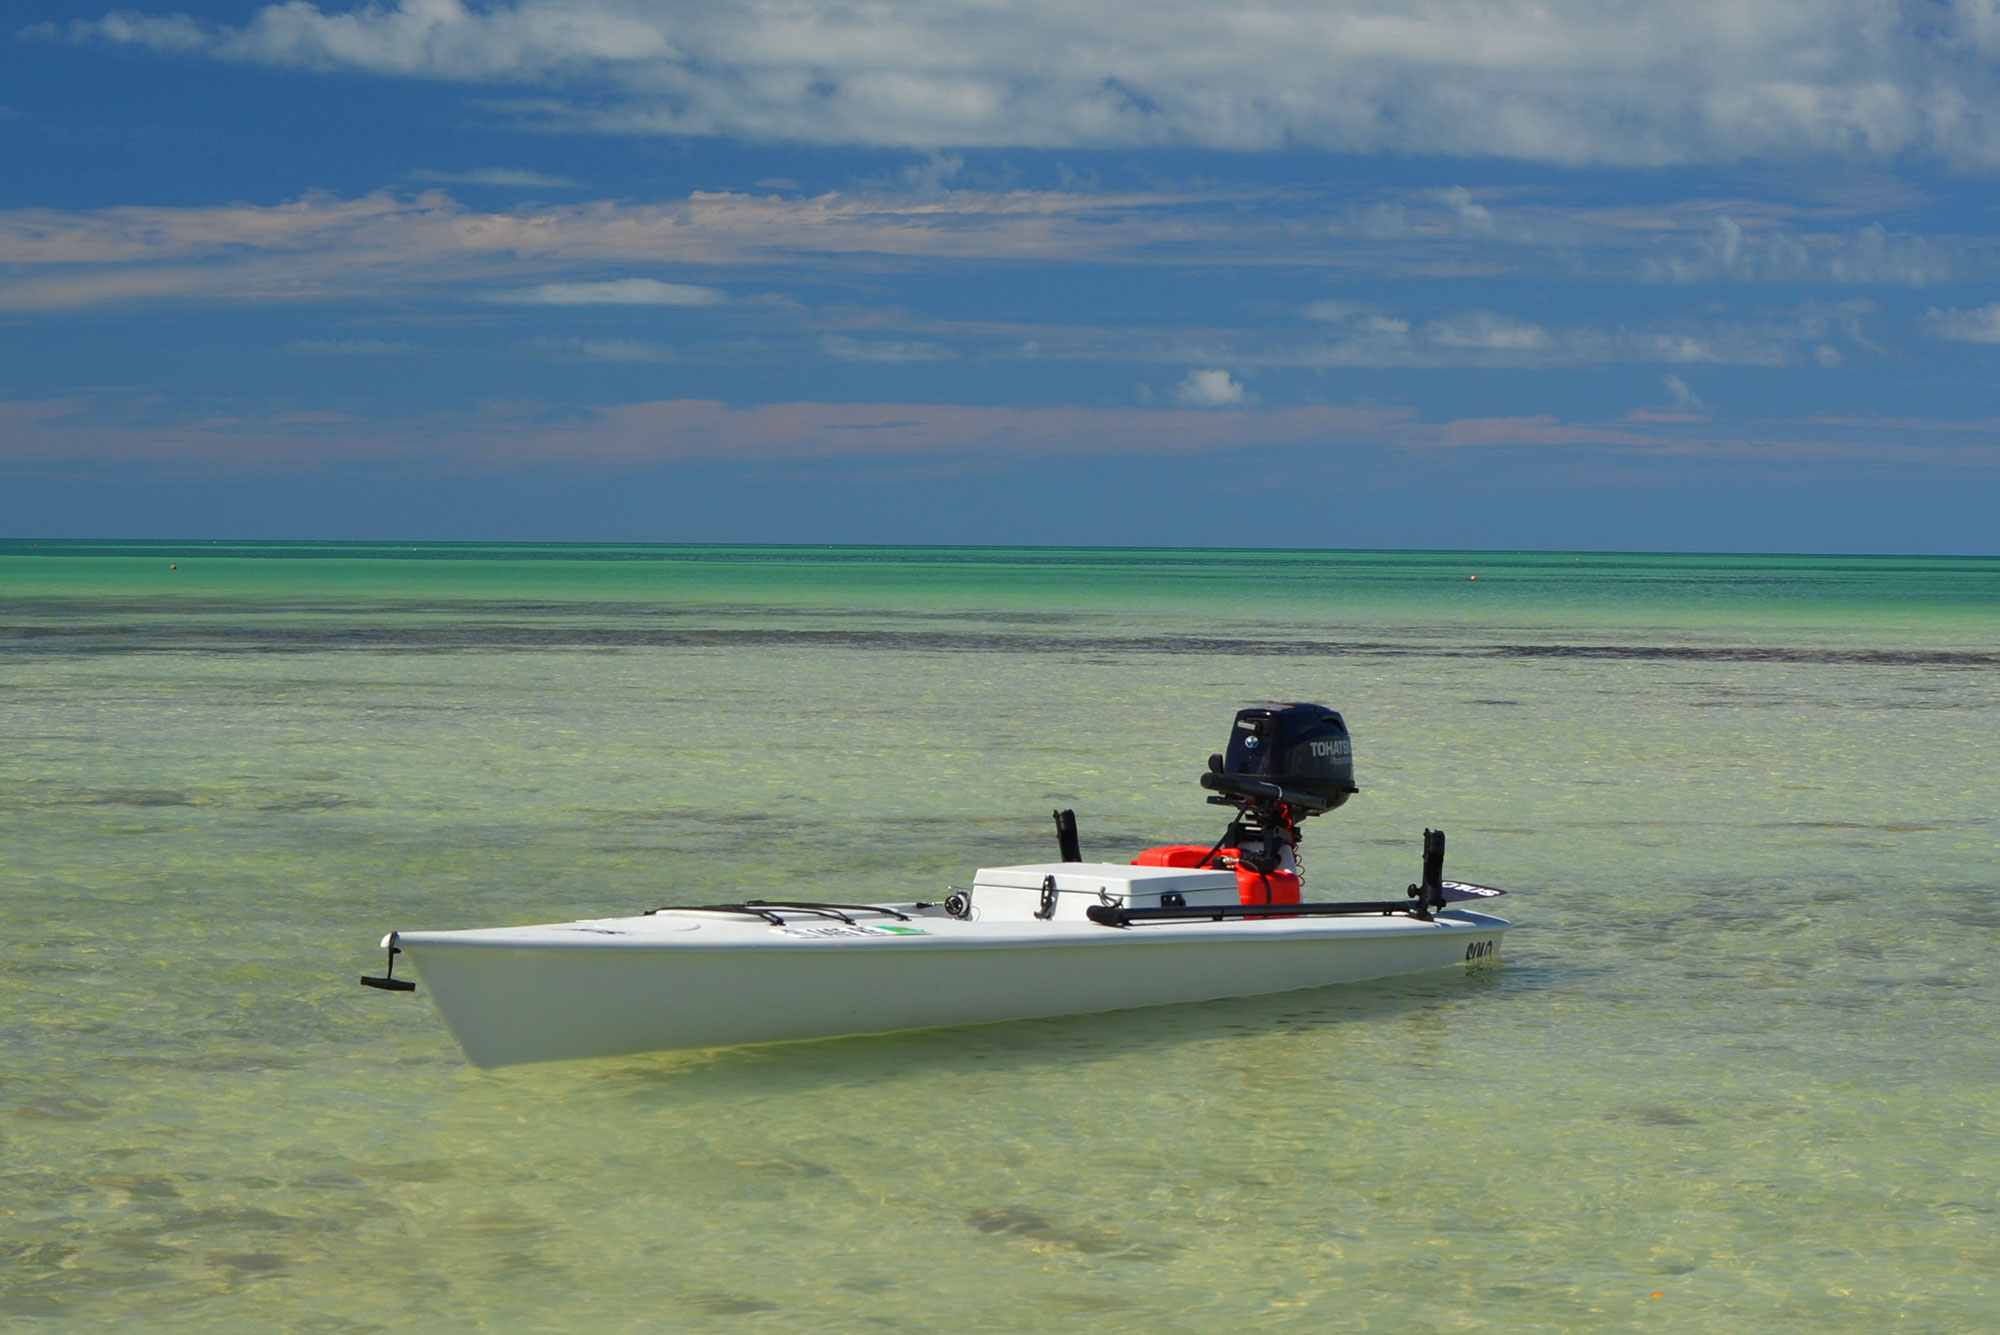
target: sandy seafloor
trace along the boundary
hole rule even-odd
[[[0,545],[0,1320],[9,1330],[1006,1331],[1985,1331],[2000,1306],[2000,561],[1291,553],[119,546]],[[1220,831],[1194,780],[1240,704],[1278,697],[1335,704],[1354,728],[1361,795],[1307,832],[1308,891],[1321,898],[1396,893],[1414,875],[1425,825],[1450,832],[1450,873],[1514,888],[1501,964],[1312,993],[971,1029],[479,1072],[466,1065],[426,1001],[360,989],[383,931],[540,921],[751,896],[874,899],[930,895],[981,865],[1050,857],[1052,806],[1075,807],[1092,857]]]

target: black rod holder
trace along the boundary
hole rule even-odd
[[[365,976],[360,977],[359,981],[364,985],[386,991],[415,992],[416,982],[393,977],[395,957],[402,953],[396,942],[396,934],[392,933],[387,941],[387,958],[384,976],[379,977]]]
[[[1071,808],[1052,812],[1056,827],[1061,861],[1067,863],[1083,862],[1081,853],[1075,813]]]
[[[1446,902],[1442,875],[1446,841],[1444,831],[1427,828],[1424,832],[1423,857],[1420,883],[1409,886],[1407,892],[1416,902],[1418,916],[1427,917],[1444,907]]]

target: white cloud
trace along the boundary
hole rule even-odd
[[[1959,341],[1986,343],[2000,343],[2000,302],[1969,310],[1931,308],[1924,316],[1924,325],[1937,337]]]
[[[481,186],[561,189],[577,187],[578,182],[569,178],[523,170],[494,167],[459,171],[445,171],[429,169],[418,169],[410,173],[410,179],[439,184],[461,184]]]
[[[862,339],[841,335],[828,335],[821,340],[822,348],[828,355],[840,360],[883,363],[911,363],[949,360],[957,356],[951,348],[933,342]]]
[[[65,27],[50,21],[31,25],[22,30],[21,36],[54,40],[64,37],[80,42],[95,38],[115,43],[140,45],[167,52],[214,52],[225,39],[226,32],[203,24],[186,15],[151,16],[130,11],[114,11],[102,19],[94,21],[74,21]]]
[[[676,350],[668,346],[643,341],[619,338],[541,337],[526,341],[521,347],[531,355],[589,361],[661,363],[679,360]]]
[[[1176,399],[1187,405],[1206,408],[1227,407],[1243,404],[1246,396],[1243,385],[1232,377],[1226,369],[1212,368],[1192,370],[1176,389]]]
[[[1301,312],[1306,319],[1330,323],[1342,323],[1365,313],[1369,308],[1352,303],[1332,300],[1321,300],[1309,303]]]
[[[899,180],[905,188],[912,191],[934,193],[947,189],[950,181],[962,171],[965,159],[956,154],[930,153],[923,163],[906,166],[899,172]]]
[[[1341,308],[1337,336],[1315,341],[1292,338],[1256,344],[1243,335],[1201,346],[1178,341],[1124,351],[1122,359],[1161,361],[1227,358],[1240,366],[1334,367],[1411,367],[1490,366],[1529,369],[1622,364],[1780,366],[1799,364],[1814,344],[1836,333],[1873,350],[1860,327],[1860,316],[1875,309],[1871,302],[1805,303],[1789,315],[1771,313],[1748,320],[1711,314],[1675,317],[1651,325],[1563,324],[1527,322],[1489,309],[1442,314],[1421,323],[1354,308]],[[1043,339],[1044,351],[1087,356],[1049,337]]]
[[[0,210],[0,315],[148,303],[303,303],[470,300],[531,310],[731,307],[816,339],[824,356],[856,362],[928,362],[961,355],[1123,362],[1171,368],[1350,367],[1566,367],[1613,364],[1791,366],[1827,357],[1816,346],[1884,351],[1867,336],[1874,302],[1856,298],[1727,316],[1713,306],[1613,321],[1534,319],[1498,310],[1439,310],[1436,295],[1477,256],[1459,239],[1411,234],[1379,244],[1300,225],[1298,213],[1242,206],[1257,195],[1081,195],[1022,190],[794,196],[707,192],[652,204],[606,200],[471,210],[440,191],[347,199],[317,194],[277,205]],[[1341,299],[1297,300],[1305,322],[1190,329],[1114,322],[1098,327],[938,319],[804,307],[773,294],[755,295],[771,264],[851,278],[859,270],[935,271],[967,262],[1264,265],[1278,261],[1326,275],[1319,290],[1352,291],[1361,272],[1424,280],[1425,291],[1400,289],[1415,311]],[[1509,273],[1569,274],[1583,263],[1631,276],[1631,236],[1645,240],[1672,232],[1596,226],[1574,216],[1560,243],[1511,251]],[[1943,337],[1978,337],[1977,313],[1935,312],[1928,325]],[[1992,263],[1979,238],[1943,238],[1969,272]],[[562,355],[645,361],[609,346]],[[715,276],[715,285],[603,274]],[[1497,205],[1488,211],[1504,232],[1514,219]]]
[[[1016,0],[1002,7],[987,0],[720,0],[703,6],[624,0],[501,0],[475,8],[459,0],[285,0],[228,29],[183,16],[117,12],[99,20],[31,31],[264,64],[539,87],[550,120],[607,130],[938,148],[981,145],[1098,146],[1195,144],[1244,150],[1306,145],[1336,150],[1639,164],[1805,156],[1879,158],[1914,152],[1981,166],[2000,165],[2000,23],[1991,0],[1957,0],[1949,8],[1874,0],[1802,0],[1753,6],[1730,0],[1268,0],[1221,11],[1193,0]],[[1467,197],[1459,212],[1476,227],[1482,206]]]
[[[684,199],[648,204],[607,201],[495,211],[472,211],[439,191],[407,199],[384,192],[348,200],[317,194],[282,204],[187,208],[128,206],[96,210],[0,209],[0,311],[68,309],[135,300],[332,300],[456,284],[504,282],[618,264],[727,266],[782,257],[787,262],[883,254],[931,261],[1136,259],[1160,241],[1183,247],[1203,239],[1227,252],[1246,244],[1227,227],[1196,229],[1171,214],[1182,198],[1168,195],[1075,195],[1028,191],[953,191],[940,194],[828,194],[801,199],[699,191]],[[714,304],[726,298],[716,289],[643,278],[586,282],[559,281],[486,293],[489,299],[530,304]]]
[[[1803,282],[1920,286],[1946,281],[1954,275],[1954,260],[1935,243],[1919,236],[1889,233],[1879,224],[1869,224],[1849,233],[1806,234],[1767,222],[1746,224],[1732,216],[1716,218],[1707,233],[1676,233],[1644,267],[1649,278],[1679,283],[1727,281],[1748,282]]]
[[[709,306],[726,302],[726,294],[714,288],[639,278],[627,278],[607,281],[549,283],[527,288],[492,294],[491,300],[504,303],[559,306],[628,305]]]
[[[1663,377],[1663,383],[1669,394],[1673,409],[1677,412],[1687,414],[1705,412],[1706,406],[1700,397],[1694,393],[1685,380],[1676,375],[1669,374]]]
[[[1408,343],[1411,326],[1408,320],[1377,313],[1370,307],[1340,301],[1315,301],[1304,308],[1303,314],[1309,319],[1321,322],[1346,325],[1357,341],[1363,340],[1379,346],[1400,346]]]
[[[1464,230],[1479,234],[1490,234],[1496,230],[1495,220],[1489,210],[1477,202],[1469,190],[1458,185],[1434,192],[1434,197],[1451,212]]]
[[[1505,352],[1535,352],[1551,346],[1550,336],[1541,326],[1517,321],[1490,311],[1472,311],[1433,322],[1425,330],[1431,342],[1441,347],[1475,349]]]
[[[0,462],[96,466],[196,461],[267,469],[278,459],[305,473],[359,459],[419,460],[488,474],[509,468],[646,468],[673,461],[816,461],[832,459],[1028,458],[1087,455],[1223,457],[1235,452],[1342,444],[1421,451],[1491,447],[1549,447],[1603,455],[1656,454],[1813,461],[1863,459],[1909,467],[1941,466],[1957,477],[1968,464],[2000,465],[1992,421],[1841,419],[1763,422],[1725,432],[1699,419],[1635,416],[1613,423],[1564,420],[1548,414],[1428,421],[1407,409],[1321,405],[1217,413],[1156,408],[1018,407],[902,402],[784,402],[734,407],[708,399],[611,404],[553,417],[538,407],[497,405],[415,419],[365,422],[333,411],[205,416],[198,421],[134,421],[128,404],[59,400],[0,402]]]
[[[301,353],[323,355],[397,355],[419,351],[418,346],[409,342],[374,339],[353,339],[349,340],[303,340],[289,344],[289,350]]]

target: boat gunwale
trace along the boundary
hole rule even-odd
[[[789,935],[784,928],[744,922],[726,924],[735,930],[695,940],[681,934],[595,930],[581,923],[613,923],[622,919],[593,919],[571,923],[392,933],[397,945],[406,950],[487,950],[539,952],[725,952],[769,954],[833,948],[845,951],[1066,949],[1139,944],[1239,944],[1291,940],[1335,940],[1428,935],[1441,931],[1512,931],[1510,920],[1455,907],[1442,910],[1430,921],[1395,915],[1358,915],[1340,918],[1200,919],[1112,927],[1089,923],[1033,924],[991,924],[1005,932],[969,934],[959,931]],[[528,934],[538,929],[552,933],[570,928],[587,941]]]

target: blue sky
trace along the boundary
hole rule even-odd
[[[0,532],[32,536],[967,542],[1968,552],[2000,551],[2000,247],[2000,8],[1994,0],[1683,3],[1283,0],[1221,10],[1180,0],[672,3],[655,0],[311,0],[136,5],[17,0],[0,43]]]

